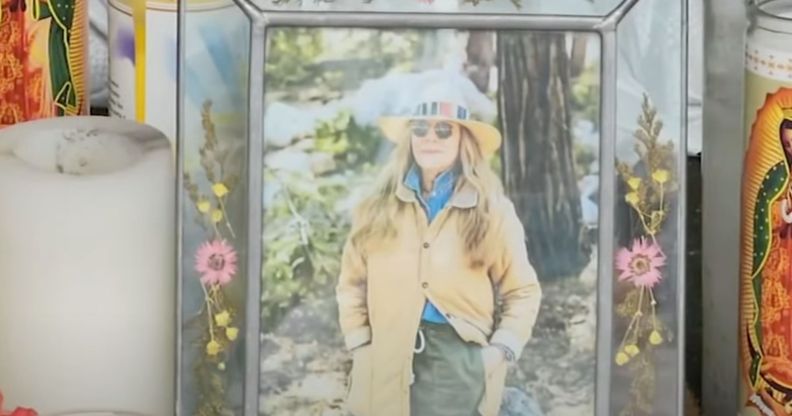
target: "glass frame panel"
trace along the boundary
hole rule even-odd
[[[613,339],[614,261],[614,233],[616,229],[614,210],[616,204],[618,173],[616,167],[618,52],[617,28],[622,20],[640,0],[625,0],[607,16],[584,16],[451,13],[325,12],[264,10],[246,0],[233,0],[250,20],[248,83],[248,118],[246,127],[247,151],[246,206],[247,218],[241,220],[248,230],[261,230],[263,218],[263,146],[264,70],[268,29],[276,27],[322,27],[394,29],[534,30],[575,31],[595,33],[600,37],[601,53],[600,142],[600,197],[598,254],[597,313],[596,415],[611,415],[612,371],[614,353]],[[253,416],[259,413],[260,311],[262,239],[259,232],[249,232],[244,250],[249,253],[244,264],[240,264],[239,274],[246,284],[245,327],[243,331],[245,357],[244,416]],[[687,109],[687,0],[677,0],[681,2],[682,18],[679,50],[683,86],[679,92],[683,108],[678,116],[680,129],[675,165],[679,183],[684,185],[686,178]],[[186,195],[182,178],[185,157],[184,140],[184,47],[186,40],[181,34],[185,25],[187,0],[179,0],[179,119],[177,123],[179,183],[179,233],[183,237],[185,225],[182,213]],[[684,320],[680,318],[675,328],[678,383],[677,387],[676,414],[683,415],[684,391]],[[685,253],[675,253],[678,258],[671,273],[677,277],[675,314],[684,318]],[[678,247],[685,247],[685,192],[679,191],[674,221]],[[179,277],[184,280],[183,260],[192,253],[183,253],[183,242],[179,239]],[[181,414],[185,396],[179,379],[176,414]],[[185,361],[181,350],[184,339],[179,335],[179,360],[180,370],[192,364]],[[182,305],[182,289],[180,285],[179,305]],[[180,310],[178,318],[180,323],[184,312]],[[677,117],[667,113],[665,117]]]

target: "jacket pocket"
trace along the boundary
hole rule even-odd
[[[371,416],[370,407],[372,370],[371,345],[369,344],[359,347],[353,351],[353,361],[352,368],[348,377],[348,381],[346,403],[346,408],[352,415],[359,416]]]

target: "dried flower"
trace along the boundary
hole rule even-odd
[[[211,356],[215,356],[219,353],[221,349],[221,345],[216,341],[215,340],[211,340],[206,346],[206,353]]]
[[[663,342],[663,338],[660,333],[656,330],[653,330],[650,335],[649,340],[652,345],[658,345],[662,343]]]
[[[213,223],[219,223],[223,218],[223,213],[220,209],[216,209],[214,210],[213,210],[211,215],[211,219]]]
[[[208,213],[211,208],[211,203],[207,200],[203,198],[201,199],[200,199],[196,205],[199,212],[204,213]]]
[[[656,169],[652,174],[652,179],[656,182],[660,184],[663,184],[667,182],[669,178],[669,171],[665,169]]]
[[[201,274],[201,282],[205,284],[226,284],[230,282],[237,270],[236,262],[237,260],[237,255],[233,247],[224,240],[215,240],[203,243],[199,248],[196,254],[195,270]]]
[[[659,268],[665,265],[665,257],[662,253],[659,246],[654,242],[648,241],[642,237],[635,240],[631,248],[621,248],[617,254],[616,261],[616,268],[620,273],[618,277],[619,281],[630,281],[637,287],[653,288],[662,278]]]
[[[637,205],[640,200],[640,198],[637,192],[630,192],[625,195],[625,200],[631,205]]]
[[[237,338],[239,330],[235,327],[230,327],[226,328],[226,336],[230,341],[234,341]]]
[[[219,198],[221,198],[227,194],[229,193],[229,191],[225,184],[221,182],[219,182],[212,185],[212,190],[215,196]]]
[[[617,365],[621,366],[629,362],[630,358],[625,352],[618,352],[616,356],[615,361]]]
[[[631,357],[633,357],[639,354],[641,352],[640,351],[639,347],[635,344],[629,344],[624,347],[624,351]]]
[[[216,314],[214,318],[216,323],[219,327],[227,327],[230,322],[230,315],[228,311],[225,310],[221,312],[217,314]]]
[[[4,401],[4,397],[1,390],[0,393],[0,416],[38,416],[38,413],[34,409],[30,408],[17,407],[12,411],[10,413],[3,410]]]
[[[639,177],[633,177],[635,176],[631,177],[627,180],[627,183],[631,190],[636,190],[639,188],[642,181]]]

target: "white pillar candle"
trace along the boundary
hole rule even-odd
[[[175,172],[168,139],[153,128],[122,120],[100,117],[72,117],[34,121],[0,130],[0,387],[8,407],[22,406],[35,408],[42,416],[68,413],[129,412],[155,416],[174,415],[175,345]]]

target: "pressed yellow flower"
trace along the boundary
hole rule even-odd
[[[230,315],[228,311],[223,311],[217,314],[216,314],[214,318],[216,323],[219,327],[227,327],[230,322]]]
[[[230,341],[234,341],[237,338],[239,330],[235,327],[230,327],[226,328],[226,336]]]
[[[640,199],[640,198],[637,192],[630,192],[626,194],[625,199],[629,204],[633,205],[637,205]]]
[[[212,190],[216,197],[221,198],[226,195],[229,191],[225,184],[221,182],[217,182],[219,183],[215,183],[212,187]]]
[[[220,209],[215,209],[214,211],[213,209],[211,216],[211,220],[215,223],[216,223],[220,222],[223,218],[223,213]]]
[[[630,359],[630,357],[624,352],[618,352],[615,358],[615,361],[617,365],[621,366],[627,363]]]
[[[640,351],[639,347],[635,344],[625,345],[624,352],[625,352],[631,357],[638,355]]]
[[[656,182],[660,184],[663,184],[667,182],[669,178],[669,174],[668,170],[664,169],[658,169],[652,173],[652,179]]]
[[[207,200],[202,198],[202,199],[198,201],[197,206],[199,212],[204,213],[208,213],[211,208],[211,203]]]
[[[629,186],[632,190],[637,190],[639,187],[641,183],[641,179],[638,177],[630,177],[627,182]]]
[[[653,330],[650,334],[649,340],[651,344],[656,345],[662,344],[663,338],[661,335],[657,330]]]
[[[215,340],[211,340],[206,346],[206,353],[211,356],[215,356],[219,353],[221,349],[221,345],[216,341]]]

